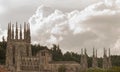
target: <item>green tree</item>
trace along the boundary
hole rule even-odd
[[[51,51],[53,58],[53,60],[58,61],[64,60],[63,59],[63,55],[61,49],[59,48],[59,44],[58,46],[54,44],[53,45],[53,49],[52,47]]]

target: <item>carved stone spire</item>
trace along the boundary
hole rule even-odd
[[[22,27],[20,23],[20,40],[22,40]]]
[[[11,27],[11,21],[10,24],[10,40],[11,38],[11,30],[12,32]]]
[[[11,39],[11,23],[12,22],[8,23],[8,33],[7,40],[10,41]]]
[[[18,40],[18,25],[16,21],[16,38],[15,36],[16,40]]]
[[[10,37],[9,35],[10,31],[9,32],[10,28],[9,23],[8,24],[8,29],[7,36],[8,34],[7,39],[8,41]]]
[[[30,31],[30,26],[31,25],[27,24],[27,40],[30,44],[31,40]]]
[[[14,39],[14,24],[12,24],[12,39]]]
[[[26,34],[27,36],[26,31],[26,22],[24,22],[24,40],[26,40]]]

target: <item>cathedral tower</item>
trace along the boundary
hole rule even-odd
[[[6,57],[6,65],[8,68],[13,70],[14,72],[15,68],[18,72],[20,70],[19,66],[20,64],[20,60],[21,56],[31,56],[32,55],[31,50],[31,42],[30,29],[30,25],[25,23],[24,24],[24,32],[23,32],[21,24],[19,28],[17,22],[16,22],[16,27],[14,27],[15,25],[10,23],[8,25],[8,31],[7,38],[7,42]]]

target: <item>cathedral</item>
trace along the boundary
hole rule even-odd
[[[32,54],[31,45],[31,38],[30,29],[30,25],[26,23],[24,23],[24,28],[22,28],[22,25],[14,24],[9,23],[8,26],[7,42],[6,55],[6,65],[5,65],[8,70],[8,72],[59,72],[59,69],[64,66],[66,68],[66,72],[79,72],[83,70],[87,70],[88,68],[87,56],[86,49],[84,49],[84,52],[82,48],[81,53],[81,63],[78,63],[74,61],[55,61],[52,59],[52,55],[49,49],[45,48],[45,49],[39,51],[36,55],[37,56],[33,56]],[[104,68],[110,68],[112,65],[111,66],[110,50],[109,51],[109,57],[107,57],[105,48],[104,50],[103,67]],[[97,59],[97,52],[96,50],[96,55],[94,50],[93,48],[93,62],[92,67],[94,68],[98,68]]]
[[[79,70],[80,66],[80,64],[76,62],[72,61],[53,61],[52,59],[52,55],[49,50],[49,49],[45,48],[47,49],[42,50],[35,55],[37,56],[32,56],[31,45],[31,40],[30,29],[30,25],[25,23],[24,24],[24,28],[23,30],[21,24],[18,28],[18,26],[17,22],[15,27],[14,24],[9,23],[8,26],[8,32],[7,41],[6,58],[6,66],[10,71],[11,72],[58,72],[58,70],[61,66],[65,66],[66,68],[66,72],[77,72]]]

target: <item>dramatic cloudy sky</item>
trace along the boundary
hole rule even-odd
[[[65,52],[66,51],[72,51],[80,53],[80,49],[83,48],[87,48],[87,53],[88,51],[89,55],[92,55],[92,49],[94,46],[97,50],[98,48],[98,54],[100,57],[102,52],[103,54],[103,48],[111,48],[112,54],[120,54],[120,19],[120,0],[0,0],[0,37],[3,37],[1,36],[6,35],[7,23],[11,21],[11,22],[15,23],[17,20],[19,23],[23,23],[25,21],[29,22],[31,25],[31,31],[32,39],[32,43],[39,43],[42,45],[52,46],[50,45],[54,43],[57,44],[59,44],[61,49]]]

